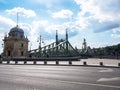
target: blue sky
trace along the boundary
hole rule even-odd
[[[29,44],[29,49],[31,44],[32,48],[32,49],[37,48],[38,48],[38,44],[37,40],[40,34],[42,35],[42,41],[43,39],[45,43],[43,46],[53,42],[54,40],[55,42],[55,34],[56,30],[58,30],[59,36],[59,38],[65,38],[65,33],[66,27],[68,30],[70,43],[75,47],[76,46],[79,48],[83,47],[82,46],[83,38],[86,38],[87,43],[91,48],[96,47],[102,47],[116,44],[120,43],[120,0],[0,0],[0,52],[2,52],[2,47],[4,35],[9,32],[12,27],[16,26],[16,18],[17,14],[15,13],[19,12],[19,27],[23,29],[25,33],[25,37],[26,35],[30,41]]]

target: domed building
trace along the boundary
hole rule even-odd
[[[19,28],[18,24],[17,26],[12,28],[8,34],[8,36],[6,35],[3,40],[4,42],[3,56],[6,57],[27,57],[28,55],[28,45],[29,39],[28,41],[27,37],[24,36],[24,31],[20,28]]]

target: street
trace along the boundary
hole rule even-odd
[[[0,90],[120,90],[120,68],[95,67],[79,66],[61,66],[43,65],[9,65],[1,64],[0,67]]]

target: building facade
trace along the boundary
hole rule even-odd
[[[17,26],[12,28],[8,34],[8,36],[6,35],[3,40],[4,41],[3,56],[4,57],[27,57],[28,55],[28,42],[29,42],[28,38],[24,36],[24,31],[20,28],[19,28],[18,24]]]

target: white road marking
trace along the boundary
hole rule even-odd
[[[120,77],[114,77],[112,78],[99,78],[101,79],[97,80],[98,82],[109,81],[115,81],[120,80]]]
[[[120,86],[108,85],[99,84],[89,83],[78,82],[70,81],[57,80],[53,80],[56,81],[64,83],[68,83],[71,84],[69,83],[74,84],[84,85],[95,86],[104,87],[115,88],[119,88],[120,90]]]
[[[105,68],[107,69],[100,70],[99,72],[112,72],[113,70],[109,68]]]

